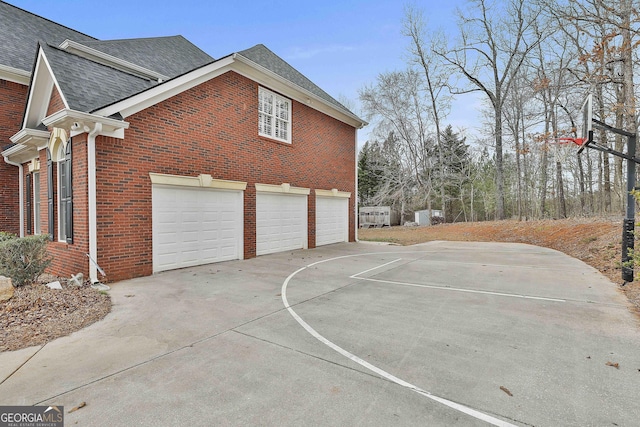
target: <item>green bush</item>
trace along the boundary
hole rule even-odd
[[[0,243],[5,241],[7,240],[16,239],[17,237],[16,235],[11,233],[5,232],[0,232]]]
[[[8,237],[8,233],[0,233],[0,275],[10,277],[14,286],[18,287],[35,282],[39,277],[51,263],[51,258],[47,251],[47,245],[49,241],[49,235],[28,236],[22,238],[12,237]]]

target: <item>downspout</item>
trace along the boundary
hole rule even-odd
[[[358,186],[358,138],[357,136],[358,134],[356,129],[355,145],[354,149],[355,149],[355,193],[354,208],[355,212],[354,215],[354,224],[355,242],[359,242],[358,235],[359,212],[358,207],[359,199]]]
[[[89,243],[89,275],[92,284],[99,283],[98,277],[97,256],[97,207],[96,184],[96,136],[102,132],[102,123],[98,122],[88,134],[87,146],[88,160],[88,197]]]
[[[20,232],[19,230],[20,237],[24,237],[24,182],[23,171],[24,169],[22,164],[10,161],[6,156],[4,159],[5,163],[15,166],[19,167],[19,210]]]

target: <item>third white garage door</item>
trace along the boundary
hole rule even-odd
[[[318,246],[348,241],[348,205],[349,199],[345,198],[331,197],[316,197],[316,246]]]
[[[256,193],[256,255],[262,255],[290,250],[307,248],[307,196],[273,193]]]

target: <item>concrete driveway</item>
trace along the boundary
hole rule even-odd
[[[640,419],[640,324],[616,286],[586,264],[553,250],[519,244],[436,242],[410,247],[344,244],[173,271],[112,284],[113,311],[105,319],[81,331],[43,346],[0,354],[0,405],[64,405],[66,425],[114,426],[127,425],[161,426],[258,425],[403,425],[634,426]],[[84,401],[87,405],[71,414],[67,412]]]

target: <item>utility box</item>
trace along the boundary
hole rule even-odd
[[[360,228],[365,228],[376,227],[378,228],[391,225],[391,208],[388,206],[381,206],[377,207],[359,207],[359,224]]]
[[[433,210],[421,210],[415,212],[415,222],[419,225],[431,225],[431,217],[443,217],[442,210],[437,210],[431,209]]]

